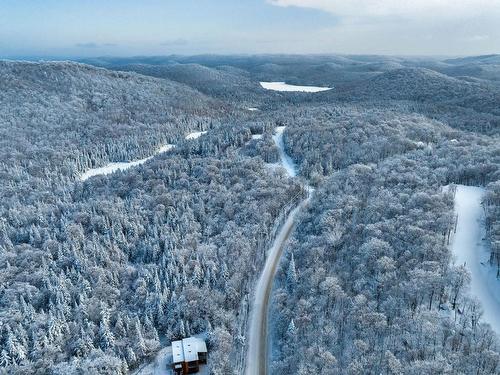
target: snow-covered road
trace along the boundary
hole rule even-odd
[[[488,264],[489,254],[486,241],[482,239],[485,237],[484,212],[481,205],[481,201],[484,195],[484,188],[458,185],[456,190],[455,201],[455,210],[458,217],[456,231],[452,243],[452,252],[456,259],[456,264],[460,265],[465,264],[466,268],[471,273],[471,293],[479,299],[484,311],[483,320],[491,325],[496,332],[500,335],[500,280],[496,279],[496,274],[495,269]]]
[[[268,354],[267,345],[267,323],[269,300],[272,288],[274,276],[284,248],[291,234],[295,224],[297,216],[302,209],[308,202],[309,197],[300,203],[296,208],[291,211],[286,221],[279,232],[269,252],[264,269],[257,283],[250,320],[249,337],[249,344],[248,348],[245,373],[248,375],[261,375],[267,373],[267,358]]]
[[[282,254],[287,242],[291,235],[298,215],[303,208],[308,204],[313,190],[309,188],[309,196],[303,200],[289,213],[287,218],[278,233],[272,245],[267,254],[266,263],[257,283],[251,311],[249,333],[249,342],[246,363],[245,375],[261,375],[267,373],[267,363],[268,351],[267,344],[268,340],[267,335],[267,325],[270,295],[272,290],[274,277]],[[295,165],[292,160],[286,153],[284,149],[283,134],[285,127],[278,127],[273,138],[280,152],[281,164],[287,172],[290,177],[294,177],[297,173]]]

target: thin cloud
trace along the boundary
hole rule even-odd
[[[79,43],[75,44],[76,47],[81,48],[90,49],[94,49],[104,47],[115,47],[118,45],[114,43],[106,43],[100,44],[93,42],[88,42],[86,43]]]
[[[474,35],[469,37],[463,38],[467,41],[472,42],[479,42],[486,41],[490,39],[489,35]]]
[[[485,13],[492,9],[497,10],[500,6],[500,0],[396,0],[290,0],[267,0],[270,4],[283,7],[299,7],[316,9],[342,16],[355,17],[393,16],[412,17],[430,16],[432,17],[439,16],[444,18],[453,17],[467,17],[481,13]]]
[[[175,46],[185,46],[189,44],[189,43],[187,40],[178,38],[180,39],[169,40],[161,43],[159,44],[162,46],[166,46],[170,47]]]
[[[340,21],[335,25],[309,32],[309,47],[315,41],[326,52],[331,51],[347,53],[407,54],[425,55],[429,54],[444,55],[494,53],[500,50],[500,0],[330,0],[266,0],[269,4],[279,7],[311,8],[334,14]]]
[[[95,49],[93,48],[98,48],[98,44],[91,42],[87,42],[89,43],[78,43],[77,42],[76,47],[83,48],[90,48]]]

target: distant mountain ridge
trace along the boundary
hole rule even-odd
[[[227,66],[222,69],[218,69],[209,67],[195,63],[187,63],[185,64],[176,63],[167,65],[132,64],[116,66],[112,68],[122,71],[132,71],[141,74],[158,78],[166,79],[184,84],[210,96],[234,100],[246,100],[249,95],[256,94],[265,95],[266,93],[258,83],[243,75],[241,71],[230,70]]]

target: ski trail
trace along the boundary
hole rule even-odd
[[[293,160],[286,154],[284,145],[283,134],[286,127],[285,126],[281,126],[276,128],[275,133],[273,136],[273,140],[278,148],[282,166],[284,167],[287,173],[290,177],[294,177],[297,175],[297,171],[296,166]]]
[[[128,162],[112,162],[102,167],[94,168],[88,170],[80,175],[80,180],[83,181],[95,176],[111,174],[119,170],[123,171],[135,166],[141,165],[152,159],[154,157],[159,154],[167,152],[171,150],[177,146],[169,143],[161,146],[156,150],[154,154],[148,157],[141,159]],[[207,131],[199,131],[190,133],[185,136],[185,140],[194,140],[207,133]]]
[[[484,195],[484,189],[478,187],[457,185],[455,197],[455,210],[458,216],[456,231],[452,243],[452,253],[456,256],[456,265],[464,265],[471,275],[471,294],[477,297],[481,303],[484,312],[482,320],[490,324],[494,331],[500,334],[500,281],[496,279],[496,273],[494,268],[488,264],[489,254],[485,241],[484,214],[481,204],[482,199]]]

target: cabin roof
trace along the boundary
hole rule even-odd
[[[183,349],[185,362],[199,361],[198,352],[198,339],[191,337],[190,338],[186,338],[182,340]]]
[[[197,339],[198,350],[198,353],[207,353],[207,347],[205,341],[201,339]]]
[[[199,360],[199,353],[207,353],[207,349],[205,341],[202,339],[194,337],[184,338],[184,339],[172,342],[172,350],[173,362],[174,364],[184,362],[191,362]]]
[[[185,362],[184,361],[184,360],[183,344],[181,340],[177,341],[172,342],[172,347],[173,363]]]

